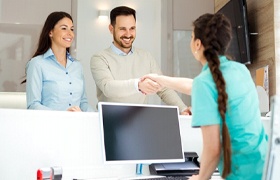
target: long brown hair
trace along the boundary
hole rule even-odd
[[[228,97],[226,90],[226,83],[224,79],[223,75],[220,69],[219,70],[220,64],[219,55],[224,55],[227,49],[231,39],[231,25],[229,21],[223,14],[218,13],[216,14],[205,14],[201,16],[193,22],[195,39],[200,39],[205,49],[204,52],[204,56],[206,57],[214,82],[215,82],[218,94],[218,110],[220,114],[222,121],[222,145],[224,161],[224,168],[222,173],[222,177],[225,178],[230,174],[231,170],[231,144],[230,137],[225,117],[227,109],[227,105]]]
[[[43,54],[48,51],[48,50],[51,46],[51,40],[49,36],[50,31],[54,29],[54,27],[57,23],[57,22],[66,17],[70,19],[73,23],[73,20],[70,14],[69,14],[65,12],[59,11],[57,12],[53,12],[50,14],[48,16],[45,22],[40,35],[37,49],[32,57],[32,58]],[[26,82],[26,79],[25,79],[20,83],[22,84]],[[69,52],[70,47],[65,49]]]

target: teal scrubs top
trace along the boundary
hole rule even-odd
[[[260,115],[258,97],[255,85],[247,68],[242,64],[233,61],[229,61],[225,56],[220,56],[220,69],[226,82],[226,91],[228,95],[228,102],[226,116],[226,123],[228,127],[231,141],[232,151],[232,161],[231,174],[226,178],[236,180],[240,179],[253,180],[261,179],[266,156],[267,146],[267,136],[264,130]],[[207,62],[203,67],[202,72],[193,80],[192,95],[192,111],[193,115],[192,120],[192,126],[195,127],[220,124],[220,135],[221,133],[222,121],[219,113],[217,100],[218,96],[215,83],[214,82]],[[221,173],[223,170],[223,157],[221,153],[220,161],[218,167]]]

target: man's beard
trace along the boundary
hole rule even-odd
[[[134,41],[134,38],[135,37],[131,36],[128,38],[132,41],[128,44],[126,44],[122,42],[122,40],[117,39],[114,35],[114,40],[120,47],[125,48],[131,48]],[[126,38],[128,37],[123,36],[119,39]]]

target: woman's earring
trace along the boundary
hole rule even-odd
[[[193,52],[196,54],[197,54],[197,51]]]

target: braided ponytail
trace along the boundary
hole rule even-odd
[[[212,60],[207,62],[209,67],[218,92],[218,109],[222,119],[222,144],[224,160],[224,168],[222,173],[222,177],[225,178],[231,171],[231,146],[230,137],[226,123],[225,116],[227,108],[227,104],[228,96],[226,92],[226,84],[222,74],[219,68],[220,64],[217,54],[210,49],[204,50],[204,54],[207,59],[211,59]]]
[[[231,170],[231,143],[228,128],[226,124],[226,120],[225,116],[226,116],[228,96],[226,90],[226,83],[224,79],[223,75],[219,68],[220,66],[220,61],[218,55],[224,55],[230,41],[231,37],[231,27],[229,22],[225,16],[221,14],[205,14],[197,19],[194,23],[195,30],[194,28],[195,37],[200,39],[205,48],[204,55],[207,60],[208,64],[210,70],[217,89],[218,95],[218,110],[220,114],[222,121],[222,145],[224,161],[224,168],[222,173],[222,177],[225,178],[230,174]]]

